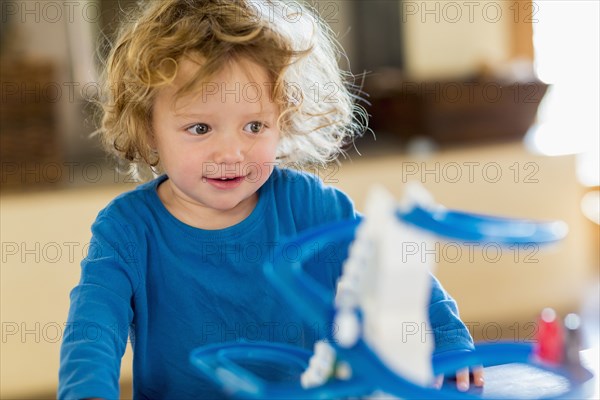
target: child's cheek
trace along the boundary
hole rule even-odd
[[[274,167],[273,163],[267,159],[263,159],[263,161],[258,161],[249,165],[248,166],[248,178],[250,181],[262,184],[267,180]]]

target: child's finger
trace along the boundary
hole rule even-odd
[[[433,385],[435,389],[439,389],[442,387],[444,379],[444,374],[440,374],[435,377],[434,383]]]
[[[478,387],[482,387],[484,384],[484,370],[482,366],[477,366],[472,369],[474,385]]]
[[[458,390],[463,392],[468,390],[470,385],[469,382],[470,377],[469,376],[469,370],[467,367],[456,372],[456,382],[457,388]]]

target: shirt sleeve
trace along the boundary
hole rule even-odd
[[[473,340],[466,326],[460,319],[457,305],[453,298],[445,291],[438,280],[432,274],[432,290],[429,311],[430,324],[434,333],[435,341],[435,349],[434,354],[438,354],[444,352],[454,350],[474,350],[474,345]]]
[[[133,294],[139,282],[138,257],[131,235],[127,235],[120,224],[109,219],[99,217],[92,227],[92,238],[87,255],[81,263],[81,274],[80,283],[70,292],[70,307],[65,332],[61,346],[59,376],[58,399],[77,399],[95,397],[116,400],[119,396],[119,377],[121,360],[126,348],[129,328],[133,318]]]
[[[301,219],[304,223],[300,230],[313,228],[330,223],[342,221],[343,220],[356,219],[359,215],[355,209],[353,201],[342,191],[322,181],[319,177],[307,172],[299,172],[293,179],[297,180],[299,184],[295,186],[291,195],[294,199],[294,204],[301,207],[293,207],[301,210]]]

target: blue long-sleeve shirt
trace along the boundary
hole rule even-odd
[[[80,283],[70,292],[71,304],[61,350],[58,399],[77,399],[89,397],[118,398],[120,362],[129,338],[133,347],[134,398],[196,399],[222,397],[218,390],[194,371],[189,362],[189,354],[194,348],[213,343],[239,340],[284,342],[308,348],[325,333],[323,321],[306,324],[280,297],[261,270],[277,251],[287,250],[290,257],[296,257],[295,249],[281,249],[284,240],[312,227],[357,216],[351,200],[339,190],[326,186],[316,177],[310,174],[275,168],[269,180],[260,188],[257,206],[246,219],[233,226],[218,230],[203,230],[185,224],[169,213],[158,197],[157,188],[168,177],[162,176],[119,196],[100,212],[92,227],[92,237],[88,254],[81,264],[82,269]],[[458,315],[455,303],[434,278],[429,317],[435,332],[436,352],[472,348],[472,339]],[[315,265],[319,281],[333,292],[341,270],[341,262]]]

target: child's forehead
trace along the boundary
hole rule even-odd
[[[272,99],[273,84],[269,79],[267,71],[252,61],[244,59],[230,61],[222,64],[216,72],[209,76],[204,76],[203,61],[196,58],[182,58],[178,63],[176,76],[171,84],[159,90],[157,101],[163,104],[169,103],[171,111],[178,115],[185,114],[191,109],[195,109],[199,106],[210,110],[229,105],[233,102],[244,106],[248,111],[252,110],[258,113],[276,114],[279,108]],[[180,90],[185,87],[185,91]]]
[[[222,62],[217,71],[209,76],[204,76],[200,85],[207,85],[212,83],[249,84],[257,83],[261,85],[268,84],[270,80],[266,69],[250,60],[242,58],[236,58]],[[202,74],[205,61],[198,57],[183,57],[178,64],[178,68],[174,83],[177,86],[181,87],[193,80],[198,74]]]

